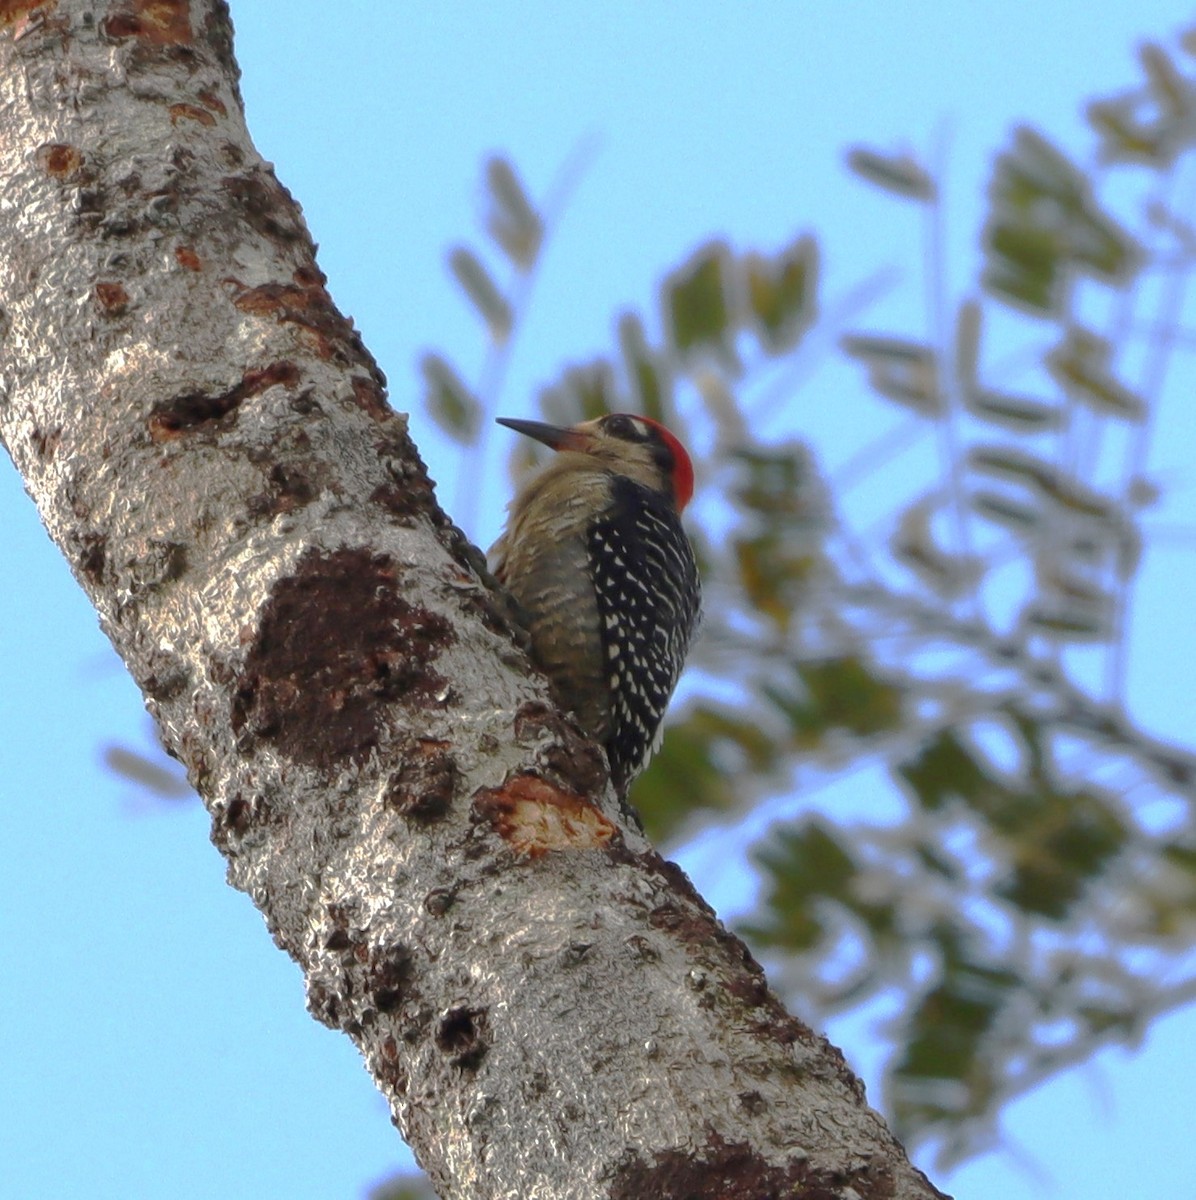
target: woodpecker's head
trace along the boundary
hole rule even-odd
[[[691,459],[679,440],[661,424],[649,418],[627,414],[612,414],[567,428],[530,420],[498,418],[498,423],[535,439],[559,452],[584,456],[602,470],[627,477],[672,499],[680,513],[693,495],[694,477]]]

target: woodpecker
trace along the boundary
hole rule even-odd
[[[678,680],[700,612],[700,583],[692,548],[679,517],[692,495],[694,478],[690,458],[678,439],[656,420],[625,414],[614,414],[566,428],[536,421],[499,418],[498,423],[550,446],[559,456],[519,490],[510,504],[506,529],[490,551],[491,569],[523,608],[534,658],[552,682],[560,705],[573,713],[583,729],[605,747],[614,784],[622,796],[660,743],[662,717]]]

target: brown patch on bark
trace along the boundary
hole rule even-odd
[[[361,408],[376,420],[384,420],[395,415],[394,411],[387,403],[383,389],[370,378],[354,375],[350,381],[357,401]]]
[[[657,1200],[841,1200],[844,1195],[854,1195],[861,1200],[891,1200],[896,1188],[890,1168],[864,1161],[841,1172],[812,1168],[805,1154],[799,1152],[783,1163],[769,1162],[747,1142],[727,1142],[719,1133],[709,1132],[704,1146],[696,1150],[669,1150],[653,1153],[651,1160],[630,1151],[617,1168],[610,1192],[611,1200],[641,1200],[649,1196]]]
[[[281,463],[273,463],[267,474],[268,490],[249,499],[247,507],[255,517],[268,518],[281,514],[293,512],[305,506],[318,496],[323,487],[295,466]]]
[[[336,928],[325,938],[324,945],[325,949],[337,952],[349,949],[352,944],[348,931],[342,928]]]
[[[267,168],[255,166],[245,173],[226,177],[221,182],[222,188],[239,207],[241,214],[255,230],[267,238],[289,244],[301,239],[305,233],[298,206],[290,193]],[[316,284],[303,286],[323,290],[323,278]]]
[[[115,40],[135,38],[148,45],[159,47],[190,45],[193,40],[190,17],[190,6],[188,0],[133,0],[121,11],[113,14],[102,23],[103,33]]]
[[[448,888],[437,888],[431,890],[424,898],[423,907],[430,915],[438,917],[444,916],[452,906],[456,899],[455,890]]]
[[[80,175],[83,164],[83,155],[77,147],[64,143],[47,143],[38,147],[35,159],[46,173],[61,181],[68,181]]]
[[[423,707],[447,703],[447,684],[431,665],[452,639],[451,625],[442,616],[409,604],[398,595],[398,567],[391,558],[361,549],[343,549],[330,554],[309,550],[290,577],[277,582],[263,611],[257,637],[247,658],[233,706],[232,727],[271,742],[283,755],[334,776],[347,762],[360,763],[377,744],[388,704],[399,703]]]
[[[218,804],[212,808],[212,822],[211,841],[225,855],[236,853],[237,843],[256,825],[268,823],[272,817],[269,803],[260,797],[247,798],[238,792],[222,806]],[[199,764],[189,763],[189,777],[197,791],[202,780],[194,777],[202,772]]]
[[[150,415],[148,426],[151,439],[159,443],[172,440],[204,426],[211,426],[234,413],[245,399],[259,394],[276,384],[293,389],[300,379],[298,368],[290,362],[282,361],[246,371],[240,382],[226,392],[217,394],[197,392],[186,393],[158,403]]]
[[[57,426],[47,432],[39,427],[35,427],[31,434],[31,440],[35,450],[39,457],[45,459],[52,459],[61,442],[62,432],[61,426]]]
[[[292,274],[292,278],[295,283],[304,287],[327,286],[327,277],[313,260],[307,264],[297,267]]]
[[[549,739],[540,752],[543,764],[562,785],[586,795],[595,794],[605,785],[608,775],[605,759],[599,748],[556,711],[543,703],[530,702],[520,706],[515,719],[515,737],[521,744],[533,743],[545,736]]]
[[[150,655],[150,670],[138,676],[138,683],[142,691],[151,699],[161,704],[176,698],[188,687],[189,675],[185,668],[176,664],[166,655]],[[167,747],[167,752],[174,757],[174,751]]]
[[[393,1038],[387,1038],[383,1042],[378,1053],[371,1056],[370,1065],[371,1074],[393,1093],[400,1096],[405,1095],[408,1087],[408,1077],[397,1057],[397,1044]]]
[[[284,360],[273,363],[265,367],[252,369],[245,372],[240,386],[244,389],[246,396],[253,396],[261,393],[273,386],[280,385],[290,388],[296,387],[300,377],[299,369],[292,363]]]
[[[712,941],[717,931],[717,922],[708,915],[694,910],[687,905],[670,902],[656,906],[649,915],[649,923],[655,928],[669,933],[679,942],[692,947],[704,947]]]
[[[649,1195],[656,1200],[796,1200],[831,1200],[831,1195],[800,1187],[810,1174],[804,1158],[783,1166],[768,1163],[747,1142],[727,1143],[717,1132],[707,1135],[706,1146],[700,1151],[668,1150],[655,1153],[651,1162],[635,1153],[628,1153],[616,1170],[610,1192],[611,1200],[642,1200]]]
[[[244,164],[245,155],[243,150],[234,143],[225,141],[220,147],[220,156],[223,163],[232,169],[237,169]]]
[[[39,10],[52,11],[56,6],[56,0],[0,0],[0,27],[18,26],[18,35],[24,27],[29,18]]]
[[[215,117],[205,108],[189,103],[176,103],[168,106],[172,124],[177,124],[181,120],[191,120],[208,127],[215,126]]]
[[[99,584],[103,579],[106,563],[107,538],[101,534],[84,534],[79,537],[80,551],[76,561],[79,570],[94,584]]]
[[[534,858],[553,850],[577,850],[598,849],[607,846],[616,833],[616,827],[593,805],[581,796],[562,789],[530,774],[519,774],[497,789],[483,789],[475,794],[473,803],[475,812],[490,821],[496,831],[517,853]]]
[[[304,288],[293,285],[276,283],[262,285],[241,292],[233,302],[240,311],[253,316],[272,317],[280,323],[295,325],[321,359],[330,360],[339,352],[346,358],[345,347],[358,345],[358,336],[350,324],[336,309],[326,291],[321,287]]]
[[[97,307],[103,315],[110,317],[116,317],[124,314],[127,310],[130,302],[130,298],[124,286],[117,282],[97,282],[94,287],[94,297]]]
[[[384,804],[406,817],[423,822],[433,822],[446,816],[461,774],[455,759],[448,752],[452,743],[424,738],[415,742],[414,746],[403,754],[403,764],[389,779],[384,795]]]
[[[214,92],[207,90],[198,92],[198,98],[204,106],[221,116],[227,116],[227,107]]]
[[[341,1029],[340,1017],[341,1013],[340,1002],[335,993],[321,983],[308,981],[306,1005],[313,1017],[330,1028]]]
[[[366,985],[378,1010],[384,1013],[392,1013],[407,999],[415,975],[413,955],[408,948],[400,944],[389,948],[377,956],[369,965],[366,972]]]
[[[241,72],[233,54],[233,31],[228,6],[226,0],[215,0],[206,13],[200,33],[223,69],[223,74],[232,81],[233,92],[240,103],[240,96],[237,84]]]
[[[428,518],[439,528],[448,521],[436,506],[434,487],[407,431],[405,417],[392,415],[391,419],[380,425],[374,446],[392,482],[376,489],[370,500],[388,509],[393,515],[411,520]]]
[[[476,1069],[489,1049],[487,1013],[485,1009],[460,1006],[449,1010],[438,1024],[435,1037],[438,1049],[445,1054],[453,1065],[466,1069]]]
[[[251,824],[253,816],[253,805],[239,795],[229,801],[220,817],[221,823],[231,832],[242,835]]]
[[[392,515],[402,519],[406,523],[412,523],[426,508],[428,495],[431,491],[429,486],[426,493],[421,494],[421,490],[417,489],[414,495],[405,488],[394,483],[380,485],[374,489],[369,498],[371,502],[386,510]]]
[[[192,271],[199,272],[202,268],[202,263],[200,257],[192,248],[185,246],[180,246],[175,249],[175,254],[176,260],[182,266]]]
[[[182,576],[186,569],[187,561],[185,546],[181,543],[161,538],[143,540],[136,552],[127,558],[117,576],[118,581],[134,597],[153,591]]]

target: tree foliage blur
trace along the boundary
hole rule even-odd
[[[922,229],[920,324],[879,330],[863,324],[885,274],[828,303],[816,237],[806,232],[770,252],[709,241],[662,278],[655,312],[622,312],[613,350],[565,370],[539,394],[539,416],[561,423],[631,410],[665,421],[691,447],[700,484],[690,524],[704,574],[705,622],[660,752],[631,795],[650,835],[667,850],[714,822],[749,846],[759,888],[739,926],[795,1009],[816,1026],[851,1010],[889,1014],[882,1110],[912,1151],[931,1149],[945,1165],[991,1146],[1005,1102],[1196,997],[1191,945],[1196,919],[1196,753],[1153,737],[1125,706],[1129,618],[1149,508],[1160,492],[1151,475],[1152,436],[1173,361],[1194,344],[1182,317],[1196,240],[1183,215],[1196,209],[1196,79],[1179,64],[1196,53],[1196,32],[1175,47],[1142,46],[1140,84],[1086,107],[1095,146],[1087,163],[1075,162],[1032,127],[1017,128],[992,165],[980,279],[958,302],[946,294],[940,165],[856,146],[846,165],[887,204],[912,210]],[[422,362],[426,410],[463,451],[458,509],[476,495],[479,457],[499,453],[488,432],[559,202],[537,208],[510,163],[498,157],[485,166],[484,251],[456,246],[448,264],[489,338],[476,383],[442,354]],[[819,403],[805,381],[837,349],[859,369],[858,453],[832,473],[819,460]],[[815,787],[856,771],[876,790],[873,818],[842,819],[817,807]],[[883,469],[914,446],[930,446],[933,471],[902,493]],[[863,528],[847,516],[848,493],[872,486],[881,516]],[[410,1179],[379,1187],[377,1198],[425,1195]],[[526,440],[513,447],[512,471],[524,470],[538,451]]]
[[[1152,498],[1151,435],[1171,360],[1185,349],[1181,310],[1195,255],[1190,152],[1196,137],[1196,86],[1177,59],[1196,50],[1196,34],[1171,53],[1159,44],[1141,47],[1141,84],[1087,106],[1096,146],[1088,164],[1075,163],[1034,128],[1018,127],[992,167],[980,280],[957,304],[945,292],[938,166],[857,146],[846,164],[894,205],[916,207],[923,227],[923,318],[916,329],[857,329],[867,292],[828,314],[816,237],[805,232],[772,252],[710,241],[662,279],[656,312],[620,314],[613,351],[567,369],[539,395],[540,416],[563,423],[628,409],[665,421],[693,448],[700,485],[692,527],[706,586],[704,629],[662,750],[632,795],[652,837],[674,847],[708,822],[749,829],[760,890],[741,928],[798,1010],[814,1023],[878,1001],[892,1014],[882,1109],[913,1148],[930,1144],[949,1162],[990,1143],[1003,1102],[1194,996],[1190,944],[1196,917],[1196,755],[1153,738],[1124,706],[1129,612]],[[441,355],[424,360],[428,410],[475,462],[553,215],[534,206],[510,164],[497,158],[485,170],[487,252],[455,248],[451,267],[490,335],[489,359],[475,388]],[[835,476],[819,465],[817,400],[797,385],[830,338],[860,370],[859,455]],[[918,440],[933,445],[935,470],[913,494],[885,493],[883,519],[868,529],[851,527],[843,494]],[[802,799],[812,783],[879,763],[890,784],[872,821],[839,820]],[[516,445],[516,472],[535,451]]]

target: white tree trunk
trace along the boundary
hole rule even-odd
[[[208,809],[232,884],[252,896],[278,942],[304,969],[310,1011],[357,1043],[402,1132],[444,1197],[923,1197],[939,1195],[907,1161],[836,1050],[783,1011],[743,946],[724,931],[684,877],[620,820],[599,754],[550,706],[468,544],[440,512],[403,420],[386,406],[380,371],[328,297],[298,208],[251,146],[243,121],[227,9],[219,0],[7,0],[0,20],[0,434],[44,519]]]

